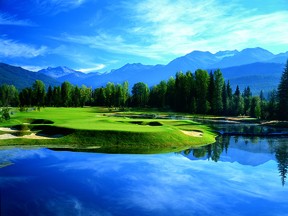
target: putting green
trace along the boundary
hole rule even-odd
[[[138,149],[137,153],[168,152],[188,148],[193,146],[206,145],[214,142],[216,134],[208,127],[189,120],[177,120],[157,118],[149,118],[149,116],[155,117],[156,115],[146,111],[145,113],[141,112],[109,112],[108,109],[100,107],[88,107],[86,108],[44,108],[39,111],[20,112],[15,109],[10,121],[0,123],[0,131],[2,131],[0,137],[0,146],[4,147],[19,146],[34,147],[36,146],[60,149],[96,151],[103,151],[103,149],[126,149],[126,151]],[[3,127],[17,129],[18,132],[25,132],[13,138],[15,131],[5,131]],[[163,117],[166,113],[157,112],[157,116]]]

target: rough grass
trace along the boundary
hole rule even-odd
[[[209,144],[214,142],[216,134],[209,128],[189,120],[181,120],[138,118],[136,119],[129,118],[132,114],[128,112],[120,113],[120,116],[118,112],[112,113],[105,108],[98,107],[94,108],[45,108],[40,111],[22,112],[15,111],[10,121],[1,123],[0,126],[28,129],[44,136],[60,137],[55,139],[45,139],[41,140],[25,139],[18,139],[0,140],[0,146],[33,146],[46,147],[55,149],[68,149],[78,151],[120,152],[135,153],[149,153],[178,151],[184,149],[194,146]],[[194,137],[183,134],[180,130],[195,131],[201,131],[204,137]],[[133,111],[133,115],[143,116],[142,115],[156,116],[146,110],[145,113]],[[166,113],[159,112],[155,115],[166,115]]]

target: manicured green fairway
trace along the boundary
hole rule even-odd
[[[14,127],[18,129],[29,129],[41,135],[53,137],[60,137],[56,139],[27,139],[23,138],[13,139],[0,139],[0,146],[34,146],[85,151],[93,151],[142,153],[165,152],[180,150],[194,146],[209,144],[214,142],[216,134],[207,127],[189,120],[151,119],[141,118],[141,112],[124,112],[110,112],[105,108],[97,107],[95,108],[43,108],[40,112],[36,111],[22,112],[15,110],[10,121],[0,123],[0,127]],[[157,111],[157,116],[165,114]]]

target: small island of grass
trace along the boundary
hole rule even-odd
[[[10,120],[0,123],[0,144],[2,148],[13,147],[17,146],[22,147],[43,147],[61,150],[84,151],[106,152],[115,153],[119,152],[134,153],[155,153],[174,152],[193,147],[209,144],[215,141],[216,134],[208,127],[184,118],[173,118],[173,114],[168,113],[147,111],[143,112],[137,111],[134,112],[130,111],[123,112],[113,111],[100,107],[88,107],[84,108],[45,108],[40,111],[29,110],[25,112],[21,112],[15,109]]]

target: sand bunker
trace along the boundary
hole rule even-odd
[[[203,133],[198,131],[188,131],[182,130],[180,131],[186,135],[196,137],[202,137],[203,135]]]
[[[0,131],[7,132],[19,132],[19,130],[14,130],[10,128],[2,127],[0,127]]]
[[[15,132],[20,132],[20,130],[14,130],[10,128],[1,127],[0,130],[0,131],[7,132],[9,133],[0,135],[0,139],[15,139],[19,138],[34,139],[54,139],[57,137],[53,137],[41,136],[35,134],[37,133],[32,133],[28,135],[18,136],[13,135],[12,133]],[[29,130],[26,131],[29,132]]]

